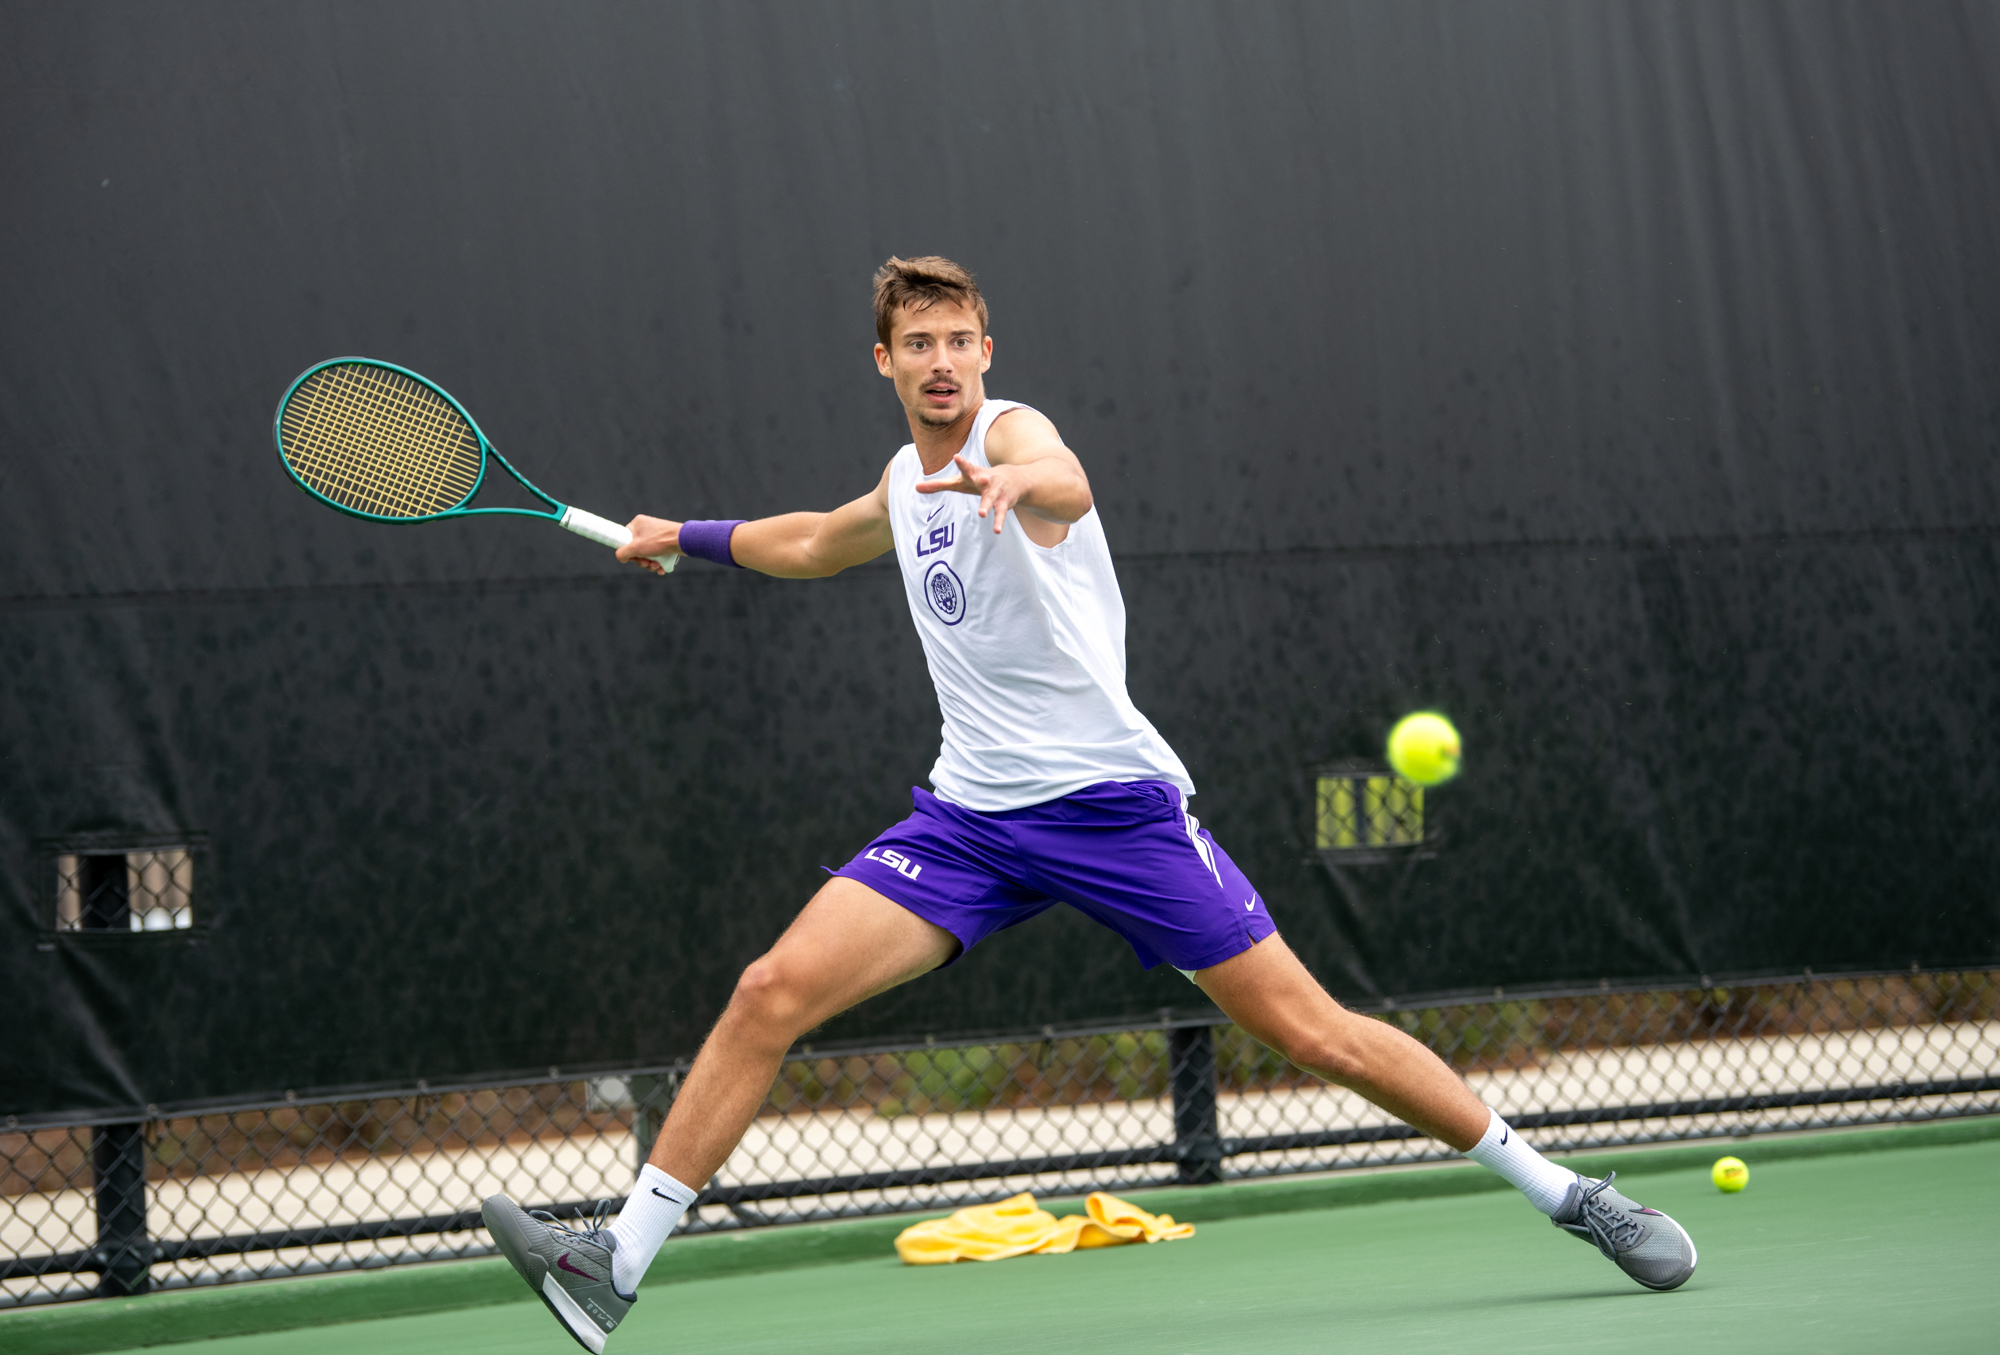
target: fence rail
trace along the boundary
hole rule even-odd
[[[562,1216],[585,1216],[602,1200],[622,1201],[687,1068],[681,1064],[586,1077],[277,1103],[116,1123],[57,1125],[0,1133],[0,1306],[491,1253],[476,1201],[497,1189]],[[689,1212],[689,1232],[954,1206],[1028,1190],[1051,1194],[1427,1161],[1454,1154],[1348,1092],[1318,1083],[1228,1024],[1165,1021],[1150,1027],[1030,1033],[969,1043],[794,1051],[747,1138]],[[1554,1150],[2000,1113],[2000,973],[1983,970],[1772,980],[1742,986],[1508,995],[1375,1012],[1429,1044],[1538,1147]]]

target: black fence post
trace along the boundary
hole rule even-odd
[[[1222,1179],[1222,1147],[1219,1129],[1217,1094],[1218,1085],[1212,1026],[1171,1027],[1168,1034],[1171,1087],[1179,1183],[1191,1185],[1219,1183]]]
[[[96,1126],[92,1131],[92,1154],[97,1231],[96,1255],[100,1266],[99,1297],[118,1297],[146,1293],[150,1287],[151,1244],[147,1232],[146,1201],[146,1146],[142,1123],[128,1122]]]

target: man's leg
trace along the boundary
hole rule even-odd
[[[1332,1083],[1354,1090],[1392,1115],[1463,1153],[1474,1147],[1486,1133],[1492,1113],[1433,1052],[1398,1028],[1343,1009],[1304,967],[1279,936],[1273,935],[1226,961],[1196,973],[1195,980],[1225,1014],[1254,1037],[1302,1068]]]
[[[1345,1010],[1327,993],[1276,934],[1224,961],[1195,973],[1195,980],[1227,1015],[1256,1038],[1306,1070],[1366,1097],[1369,1101],[1503,1176],[1561,1228],[1593,1243],[1629,1276],[1652,1289],[1671,1289],[1683,1283],[1695,1270],[1695,1247],[1679,1225],[1609,1189],[1610,1180],[1589,1181],[1545,1159],[1488,1109],[1432,1051],[1392,1025]]]
[[[634,1300],[638,1281],[701,1187],[731,1154],[769,1093],[785,1055],[799,1036],[848,1007],[946,963],[959,948],[956,937],[854,880],[836,876],[812,899],[770,951],[746,968],[725,1011],[702,1046],[630,1199],[610,1229],[582,1233],[528,1214],[503,1195],[487,1199],[483,1215],[503,1253],[578,1341],[599,1352]]]
[[[801,1035],[869,997],[902,984],[946,963],[958,949],[956,937],[856,881],[837,876],[823,887],[770,950],[744,970],[730,1002],[702,1046],[652,1150],[648,1163],[696,1189],[706,1184],[738,1144],[775,1083],[784,1057]]]

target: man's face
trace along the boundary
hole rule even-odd
[[[922,309],[905,306],[896,311],[888,346],[878,343],[874,350],[880,373],[892,379],[912,422],[936,428],[950,427],[983,400],[982,374],[991,366],[992,337],[982,334],[976,312],[967,306],[938,303]]]

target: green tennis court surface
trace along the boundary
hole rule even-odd
[[[987,1264],[915,1269],[882,1259],[648,1287],[610,1352],[928,1352],[1013,1348],[1089,1352],[1517,1351],[1590,1349],[1992,1350],[2000,1316],[2000,1141],[1756,1164],[1749,1192],[1725,1198],[1695,1169],[1620,1177],[1634,1196],[1677,1216],[1698,1240],[1701,1268],[1683,1291],[1655,1295],[1633,1285],[1586,1245],[1558,1233],[1511,1191],[1205,1222],[1191,1241]],[[219,1340],[181,1348],[209,1355],[261,1352],[558,1352],[578,1350],[533,1300],[522,1303]]]

